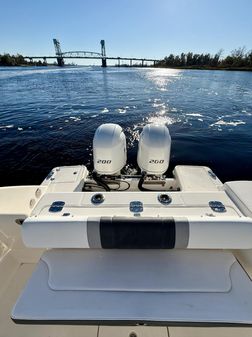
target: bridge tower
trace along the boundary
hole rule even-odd
[[[107,67],[106,53],[105,48],[105,40],[101,40],[100,42],[101,46],[101,50],[102,62],[102,67]]]
[[[64,67],[64,61],[59,40],[55,39],[53,39],[53,41],[55,49],[55,54],[56,52],[58,66],[62,67],[63,65]]]

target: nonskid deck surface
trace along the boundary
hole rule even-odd
[[[36,263],[19,263],[13,260],[12,268],[16,270],[6,284],[3,293],[1,290],[0,304],[1,302],[0,313],[0,337],[42,337],[46,336],[55,337],[119,337],[194,337],[200,337],[204,336],[209,337],[252,337],[252,328],[248,327],[214,327],[162,326],[121,326],[115,326],[94,325],[90,326],[52,325],[18,325],[13,322],[10,317],[10,313],[18,297],[26,283],[29,279],[36,266]]]
[[[248,327],[205,327],[199,326],[195,327],[181,326],[141,326],[129,325],[125,326],[85,325],[49,325],[45,324],[41,325],[37,325],[15,324],[10,317],[10,313],[20,293],[36,267],[36,263],[19,263],[13,260],[13,267],[15,266],[16,272],[12,274],[11,279],[4,284],[5,288],[1,295],[0,300],[1,304],[0,309],[0,337],[45,337],[43,336],[57,337],[61,336],[66,337],[136,337],[200,337],[204,336],[209,337],[252,337],[252,328]]]
[[[115,324],[131,323],[138,324],[144,323],[161,325],[172,323],[177,325],[184,324],[220,325],[231,324],[252,324],[252,282],[231,253],[218,251],[188,251],[184,250],[172,251],[144,251],[76,250],[51,250],[44,254],[31,278],[17,302],[12,312],[12,318],[18,323],[67,323],[74,323],[81,324],[105,322]],[[141,286],[141,280],[147,279]],[[156,282],[159,275],[160,281]]]
[[[114,321],[114,326],[94,325],[90,326],[56,325],[28,325],[24,324],[20,325],[13,322],[10,315],[13,307],[15,303],[35,269],[37,257],[32,258],[33,250],[32,250],[28,259],[27,258],[20,260],[13,256],[10,251],[1,261],[0,266],[1,289],[0,287],[0,337],[42,337],[46,336],[57,337],[61,336],[66,337],[88,337],[92,336],[99,337],[135,336],[142,337],[200,337],[204,336],[208,337],[252,337],[252,328],[248,327],[239,327],[235,326],[229,327],[203,327],[173,326],[157,326],[153,327],[147,326],[129,326],[117,325]],[[203,307],[208,307],[208,304]]]

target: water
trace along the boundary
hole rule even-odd
[[[147,123],[155,122],[164,123],[169,127],[172,138],[171,162],[168,175],[176,164],[208,165],[223,181],[239,179],[252,179],[252,72],[205,71],[191,70],[110,68],[104,69],[97,67],[49,68],[26,68],[0,68],[0,185],[39,184],[53,167],[62,165],[85,164],[92,167],[92,140],[95,129],[102,123],[111,122],[118,123],[124,128],[128,142],[128,169],[136,168],[137,141],[143,126]]]

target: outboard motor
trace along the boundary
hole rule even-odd
[[[94,136],[93,143],[93,152],[94,168],[97,174],[102,175],[111,175],[120,174],[121,169],[126,165],[126,138],[124,133],[121,127],[117,124],[107,123],[109,124],[103,124],[97,128]]]
[[[170,134],[168,128],[164,125],[153,124],[149,124],[144,127],[139,140],[137,159],[138,166],[140,167],[141,171],[148,175],[155,175],[159,176],[163,174],[167,171],[169,165],[170,157],[171,139]]]

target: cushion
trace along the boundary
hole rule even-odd
[[[188,251],[168,251],[167,256],[159,255],[152,258],[147,253],[137,255],[133,251],[131,256],[127,254],[118,257],[116,251],[100,256],[93,250],[94,256],[84,255],[91,252],[86,250],[73,252],[66,250],[52,251],[46,253],[39,262],[36,269],[12,311],[12,319],[17,323],[48,324],[85,324],[89,323],[129,324],[141,324],[145,323],[158,324],[221,324],[252,324],[252,282],[231,253],[219,251],[190,251],[190,258],[186,258]],[[67,275],[70,271],[74,275]],[[155,260],[159,266],[154,265]],[[97,266],[92,263],[98,262]],[[162,280],[165,276],[166,282]],[[140,279],[142,284],[140,289]]]
[[[245,216],[252,217],[252,181],[230,181],[232,182],[227,182],[224,184],[224,188],[226,192],[231,199]]]

